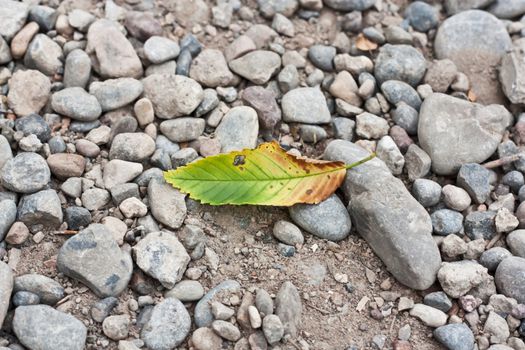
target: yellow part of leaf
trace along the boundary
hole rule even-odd
[[[183,192],[189,194],[192,199],[200,200],[203,204],[219,205],[228,204],[241,205],[246,204],[257,205],[290,206],[297,203],[318,203],[333,193],[340,185],[344,179],[346,173],[346,169],[359,164],[373,157],[373,155],[362,161],[351,165],[346,165],[342,162],[333,162],[308,159],[291,155],[281,148],[276,141],[262,144],[255,149],[249,149],[208,157],[179,168],[164,173],[165,180]]]

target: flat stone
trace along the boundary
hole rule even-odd
[[[332,241],[339,241],[347,237],[351,229],[351,222],[350,217],[343,202],[334,194],[318,204],[297,204],[289,208],[289,213],[293,221],[305,230],[320,238]]]
[[[302,306],[301,298],[297,289],[290,281],[286,281],[281,286],[275,298],[275,307],[276,305],[275,313],[282,323],[284,330],[284,335],[290,335],[292,338],[297,336],[301,324]]]
[[[54,111],[63,115],[79,121],[86,122],[97,120],[101,114],[102,110],[100,104],[95,96],[89,94],[83,89],[79,87],[73,87],[64,89],[53,94],[51,100],[51,104]]]
[[[203,287],[200,282],[191,280],[183,280],[178,282],[174,287],[165,293],[165,297],[169,298],[173,297],[183,302],[192,302],[200,300],[204,296],[205,292]]]
[[[281,65],[281,58],[276,52],[261,50],[257,50],[248,53],[239,58],[236,59],[229,62],[229,66],[232,71],[255,84],[261,85],[267,83],[271,78],[279,69]]]
[[[440,26],[435,37],[434,48],[437,58],[442,59],[449,58],[454,62],[460,72],[466,73],[471,83],[472,89],[479,102],[484,104],[503,103],[504,99],[497,78],[497,70],[502,58],[512,47],[510,38],[504,25],[494,16],[484,11],[476,10],[469,10],[457,14],[445,20]]]
[[[204,97],[202,87],[194,80],[183,76],[172,74],[153,74],[143,79],[144,93],[144,97],[148,98],[152,103],[157,117],[164,119],[170,119],[182,116],[190,115],[199,105]]]
[[[356,10],[357,11],[363,11],[369,9],[376,3],[372,0],[324,0],[325,5],[336,10],[347,12]]]
[[[439,310],[423,304],[415,304],[413,308],[410,311],[410,315],[419,319],[426,325],[432,327],[439,327],[445,325],[447,321],[447,315],[443,312]]]
[[[173,288],[178,281],[180,281],[190,260],[190,256],[187,253],[184,247],[175,236],[167,232],[152,232],[138,242],[133,248],[133,253],[136,264],[147,274],[160,281],[163,286],[169,289]]]
[[[13,320],[13,330],[20,342],[29,349],[47,350],[62,349],[80,350],[84,349],[87,335],[87,329],[82,322],[73,316],[56,310],[49,306],[45,305],[32,305],[28,306],[20,306],[16,308]]]
[[[118,79],[109,79],[102,82],[92,82],[89,88],[89,93],[97,98],[103,112],[116,109],[128,105],[138,98],[143,93],[143,87],[141,82],[132,78],[120,78]]]
[[[117,243],[113,238],[111,233],[103,224],[92,224],[81,232],[67,240],[61,248],[58,254],[57,261],[58,270],[67,276],[81,282],[90,288],[98,297],[116,296],[120,294],[127,286],[130,280],[133,269],[133,263],[130,255],[120,249]]]
[[[185,194],[180,193],[179,191],[163,181],[154,181],[149,181],[148,190],[148,198],[150,198],[150,209],[153,216],[161,223],[173,229],[176,229],[180,227],[185,219],[187,210],[185,200],[184,202]]]
[[[156,305],[153,309],[150,317],[142,329],[141,334],[141,338],[149,349],[154,350],[161,350],[172,349],[178,346],[189,334],[191,326],[191,318],[188,312],[182,303],[178,300],[174,298],[168,298]]]
[[[140,78],[143,73],[142,64],[132,45],[112,20],[100,19],[90,25],[87,35],[87,43],[86,52],[93,57],[96,61],[94,68],[99,74],[106,78],[116,78],[125,77]]]
[[[140,162],[145,160],[152,155],[155,150],[155,142],[151,137],[144,133],[120,133],[114,137],[109,154],[109,159],[119,159],[134,162]]]
[[[126,183],[132,180],[143,172],[143,168],[142,164],[131,162],[126,161],[118,159],[113,159],[108,162],[104,167],[103,175],[104,185],[106,189],[111,190],[114,186]]]
[[[36,70],[17,70],[12,76],[8,83],[9,89],[7,96],[7,100],[10,108],[19,116],[26,116],[35,113],[39,113],[41,109],[45,106],[49,98],[51,87],[51,83],[48,77]]]
[[[427,212],[410,194],[401,181],[393,177],[390,171],[382,161],[376,158],[347,172],[346,179],[343,185],[343,190],[346,196],[351,199],[348,211],[357,230],[386,265],[388,270],[402,283],[414,289],[426,289],[434,283],[441,261],[438,248],[431,236],[432,226],[430,218]],[[348,164],[353,163],[368,156],[368,152],[358,146],[346,141],[335,140],[328,145],[325,151],[324,158],[330,160],[341,160]],[[399,231],[398,227],[406,227],[403,231]]]
[[[190,77],[205,86],[210,87],[224,86],[229,84],[233,80],[233,75],[228,67],[228,65],[222,51],[214,49],[204,49],[199,54],[192,62],[189,74]]]
[[[75,154],[60,153],[56,153],[49,156],[47,162],[51,171],[55,176],[59,178],[80,177],[84,173],[85,165],[85,160],[83,156]]]
[[[275,238],[284,243],[290,245],[302,245],[304,242],[304,238],[299,228],[290,222],[283,220],[279,220],[274,224],[273,229],[273,234]]]
[[[159,64],[173,59],[177,57],[180,51],[178,43],[174,41],[164,37],[160,36],[151,36],[144,44],[144,54],[149,61],[154,64]]]
[[[53,306],[65,296],[64,288],[56,281],[48,277],[37,274],[24,274],[26,275],[17,276],[14,281],[14,291],[16,292],[23,291],[32,293],[38,296],[41,303]]]
[[[253,108],[246,106],[239,106],[231,109],[224,115],[220,123],[215,130],[215,134],[221,145],[221,151],[226,153],[235,150],[241,150],[247,148],[255,148],[257,143],[257,139],[259,128],[257,112]]]
[[[170,120],[163,121],[160,125],[160,129],[163,135],[164,135],[170,140],[174,142],[186,142],[191,141],[196,139],[203,134],[206,124],[204,119],[188,117],[183,117]]]
[[[194,312],[194,317],[195,323],[197,327],[206,327],[212,324],[213,318],[210,302],[214,299],[217,294],[225,292],[228,293],[236,293],[240,291],[241,286],[237,281],[231,280],[225,280],[207,292],[201,300],[196,304]]]
[[[307,87],[303,88],[297,88],[288,92],[282,97],[281,104],[283,116],[283,120],[286,122],[291,122],[313,124],[322,124],[329,123],[331,119],[330,112],[327,105],[325,97],[319,88],[314,88]]]
[[[430,155],[434,172],[441,175],[452,175],[458,171],[462,164],[469,163],[482,163],[496,151],[506,129],[510,125],[511,115],[503,106],[497,105],[484,106],[466,101],[442,94],[435,93],[425,99],[421,107],[419,119],[418,134],[421,147]]]
[[[0,261],[0,325],[1,327],[7,314],[10,304],[10,300],[13,289],[13,282],[14,276],[12,271],[10,267],[5,263]]]

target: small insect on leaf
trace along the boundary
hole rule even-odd
[[[205,204],[219,205],[228,204],[241,205],[245,204],[256,205],[289,206],[298,203],[316,204],[325,199],[339,187],[344,179],[346,170],[363,163],[373,158],[374,154],[356,163],[348,165],[342,162],[321,161],[294,156],[287,153],[276,141],[261,144],[257,149],[248,149],[208,157],[179,168],[165,172],[164,177],[168,183],[186,193],[193,199],[199,200]]]

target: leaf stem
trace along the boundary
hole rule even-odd
[[[358,166],[376,157],[376,153],[375,152],[364,158],[358,161],[351,164],[345,166],[346,169],[350,169],[354,167]]]

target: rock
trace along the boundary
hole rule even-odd
[[[91,214],[88,209],[81,207],[70,206],[65,209],[65,220],[68,225],[68,229],[75,230],[86,227],[91,223],[92,218]]]
[[[381,86],[381,90],[384,96],[391,104],[396,105],[403,102],[415,109],[419,111],[421,104],[421,99],[417,91],[408,84],[404,82],[395,80],[389,80],[384,82]]]
[[[143,87],[141,82],[132,78],[121,78],[117,79],[109,79],[102,82],[93,82],[89,88],[89,93],[96,97],[103,111],[113,110],[127,105],[131,103],[141,95],[143,91]]]
[[[501,19],[511,19],[524,14],[525,12],[525,5],[522,1],[518,0],[496,0],[488,9],[488,11],[497,17]]]
[[[207,292],[205,296],[196,304],[194,314],[195,323],[197,327],[206,327],[212,324],[213,318],[211,307],[209,303],[213,300],[218,293],[227,292],[231,293],[235,293],[240,291],[240,285],[237,281],[231,280],[225,280]]]
[[[416,30],[420,32],[426,32],[438,25],[439,15],[438,10],[426,3],[421,1],[416,1],[408,6],[405,11],[405,17],[410,23],[412,27]]]
[[[197,281],[187,280],[182,280],[176,284],[173,288],[166,292],[165,297],[169,298],[173,297],[183,302],[191,302],[200,300],[204,295],[204,289],[201,284]]]
[[[444,291],[450,296],[454,298],[457,298],[468,293],[473,288],[477,286],[483,282],[484,275],[487,275],[487,269],[474,261],[464,260],[462,261],[447,263],[449,262],[444,262],[438,272],[438,279]]]
[[[226,153],[235,150],[241,150],[245,148],[255,148],[256,146],[259,127],[257,113],[253,108],[245,106],[239,106],[231,109],[225,114],[215,131],[215,134],[221,144],[221,151]]]
[[[374,159],[347,172],[346,178],[343,189],[347,198],[351,198],[349,211],[357,230],[386,265],[389,271],[402,283],[415,289],[427,289],[434,281],[441,262],[438,248],[431,236],[432,227],[430,217],[426,211],[409,193],[401,181],[394,178],[382,160]],[[340,140],[330,142],[325,151],[324,158],[330,160],[342,160],[349,165],[367,156],[368,152],[349,142]],[[402,233],[397,229],[401,226],[406,228]]]
[[[14,222],[9,230],[5,236],[5,242],[12,245],[21,245],[26,241],[29,236],[29,230],[26,225],[21,222]],[[16,205],[13,205],[13,207],[5,212],[4,211],[4,215],[12,215],[12,218],[16,218]],[[12,221],[6,217],[4,222],[9,226]],[[0,227],[0,239],[2,239],[2,230]],[[0,207],[2,206],[0,201]]]
[[[466,10],[473,9],[480,9],[485,7],[495,1],[493,0],[445,0],[445,6],[447,10],[448,14],[455,14]]]
[[[281,119],[281,111],[276,102],[274,93],[260,86],[251,86],[243,90],[242,97],[243,101],[249,106],[255,109],[259,118],[260,127],[267,130],[272,130]]]
[[[276,308],[275,313],[281,321],[284,328],[284,335],[290,335],[292,338],[297,336],[301,322],[302,306],[301,298],[297,289],[290,281],[286,281],[281,286],[276,296],[275,301]]]
[[[212,49],[205,49],[193,60],[191,66],[189,74],[191,78],[203,85],[209,87],[225,86],[229,84],[233,78],[233,75],[229,69],[225,58],[223,54],[220,50]]]
[[[442,326],[434,330],[433,334],[436,339],[437,340],[448,349],[457,350],[474,350],[474,336],[472,332],[468,326],[462,323],[459,324],[451,324]]]
[[[286,93],[282,98],[281,104],[283,115],[283,120],[286,122],[291,122],[313,124],[320,124],[329,123],[331,119],[325,98],[319,88],[314,88],[307,87],[303,88],[297,88]]]
[[[30,114],[30,115],[16,119],[15,124],[15,129],[20,132],[22,132],[24,136],[36,136],[40,141],[45,142],[49,140],[51,136],[51,130],[49,126],[43,118],[36,114]]]
[[[505,319],[492,310],[488,316],[483,329],[484,334],[486,334],[490,336],[491,343],[505,343],[510,334],[509,328]]]
[[[478,164],[473,163],[471,164],[465,164],[460,167],[457,179],[458,185],[466,190],[474,200],[476,202],[480,204],[485,202],[489,198],[490,190],[490,172],[486,169]]]
[[[501,261],[513,255],[506,249],[502,247],[494,247],[489,249],[482,253],[479,260],[480,264],[487,268],[489,272],[495,272]]]
[[[162,133],[170,140],[174,142],[184,142],[191,141],[196,139],[203,134],[205,127],[206,123],[204,119],[188,117],[184,117],[175,119],[163,121],[160,125],[160,129]]]
[[[148,209],[146,205],[139,199],[135,197],[130,197],[120,201],[119,208],[122,214],[128,219],[133,218],[138,218],[146,216]]]
[[[321,45],[317,44],[319,45],[314,45],[309,48],[308,53],[308,57],[316,67],[322,70],[327,71],[331,71],[334,69],[333,60],[336,54],[336,48],[332,46]]]
[[[47,305],[32,305],[28,306],[20,306],[16,308],[12,327],[19,341],[25,346],[30,349],[39,349],[44,350],[63,349],[80,350],[84,349],[87,335],[87,330],[83,323],[71,315],[60,312]]]
[[[201,86],[194,80],[183,76],[172,74],[153,74],[143,79],[144,93],[144,97],[148,98],[152,103],[157,117],[164,119],[170,119],[191,114],[199,105],[203,98],[203,91]]]
[[[15,222],[17,214],[17,210],[15,202],[11,200],[8,199],[4,200],[0,200],[0,241],[3,241],[5,235],[9,232],[11,227]]]
[[[295,35],[295,28],[293,22],[283,15],[278,13],[273,18],[272,24],[272,28],[274,29],[279,33],[286,36],[290,37],[294,37]]]
[[[462,211],[466,209],[471,203],[471,199],[468,193],[463,189],[459,187],[452,185],[445,185],[442,190],[443,200],[445,204],[451,209],[458,211]]]
[[[454,82],[458,73],[455,64],[449,59],[445,59],[441,60],[434,60],[428,69],[425,75],[424,82],[432,87],[433,92],[445,93],[448,89]]]
[[[141,62],[131,44],[118,28],[115,24],[115,22],[104,19],[99,19],[90,26],[87,35],[87,43],[86,52],[92,56],[95,60],[94,69],[102,76],[106,78],[117,78],[126,77],[139,78],[143,75],[143,70]]]
[[[134,162],[140,162],[145,160],[152,155],[155,150],[155,142],[151,137],[144,133],[120,133],[114,137],[109,154],[109,159],[119,159]]]
[[[135,11],[127,11],[125,16],[125,20],[124,24],[129,33],[134,37],[144,42],[149,38],[156,35],[158,36],[162,35],[162,27],[160,23],[154,18],[153,14],[149,12]]]
[[[287,17],[292,16],[297,9],[299,4],[297,0],[281,0],[277,1],[265,0],[257,0],[257,5],[258,3],[259,10],[264,17],[268,18],[272,18],[276,14],[281,14]]]
[[[229,62],[229,66],[232,71],[255,84],[260,85],[267,83],[271,78],[279,69],[281,66],[281,59],[279,55],[271,51],[257,50],[248,53],[239,58],[233,60]]]
[[[452,303],[448,297],[444,292],[439,291],[437,292],[433,292],[426,295],[423,300],[424,304],[430,306],[434,308],[442,311],[446,313],[452,308]]]
[[[499,292],[508,297],[514,298],[520,303],[525,303],[525,272],[525,259],[520,257],[509,257],[500,262],[496,270],[495,277],[495,282]]]
[[[473,212],[467,215],[465,219],[464,226],[465,232],[468,237],[473,240],[478,239],[492,239],[496,234],[495,224],[495,220],[496,212],[492,211],[481,211],[479,212]]]
[[[54,41],[45,34],[37,34],[30,43],[24,57],[24,62],[25,66],[32,69],[36,69],[49,76],[52,76],[62,70],[63,66],[63,57],[62,48]]]
[[[82,203],[85,208],[89,210],[95,211],[103,207],[109,203],[111,199],[111,197],[108,191],[103,189],[95,188],[91,188],[83,192],[81,197]]]
[[[191,319],[189,313],[181,302],[174,298],[169,298],[156,305],[153,309],[151,316],[142,329],[141,334],[141,338],[149,349],[156,350],[162,350],[175,348],[186,338],[190,331],[191,325]]]
[[[395,110],[392,111],[392,118],[395,123],[404,129],[411,135],[416,135],[418,126],[419,119],[419,115],[417,111],[412,107],[405,103],[402,102],[397,105]]]
[[[503,56],[511,49],[511,40],[503,24],[495,17],[487,12],[476,10],[469,10],[457,14],[445,20],[438,29],[434,44],[434,49],[438,59],[452,59],[459,71],[466,74],[471,82],[472,90],[479,102],[484,104],[503,103],[503,97],[497,79],[497,69]]]
[[[186,212],[187,210],[185,200],[184,202],[185,195],[181,193],[170,185],[162,181],[150,181],[148,187],[148,198],[150,198],[150,209],[153,216],[161,223],[173,229],[179,228],[182,224],[186,216]]]
[[[10,108],[19,116],[26,116],[35,113],[39,113],[41,109],[45,106],[48,100],[51,88],[51,84],[48,77],[36,70],[17,70],[12,76],[8,83],[9,87],[9,92],[7,96],[7,100]]]
[[[253,51],[257,49],[256,45],[250,37],[246,35],[241,35],[236,38],[233,42],[224,49],[224,55],[227,61],[229,62],[237,58],[242,56],[247,53]],[[276,35],[278,33],[271,31]],[[263,26],[267,28],[269,27]]]
[[[523,59],[524,55],[525,44],[525,40],[517,40],[514,44],[512,51],[504,55],[501,62],[501,67],[499,71],[499,79],[504,93],[511,102],[517,104],[525,102],[525,89],[523,81],[524,72],[522,70],[520,63]]]
[[[375,66],[374,74],[380,85],[381,84],[389,80],[403,81],[415,87],[422,80],[426,70],[426,63],[425,59],[421,53],[413,47],[408,45],[395,45],[387,44],[382,46],[377,57]]]
[[[174,59],[179,55],[180,49],[178,44],[174,41],[164,37],[160,36],[151,36],[144,44],[144,55],[151,63],[155,64],[159,64]]]
[[[412,194],[415,198],[422,206],[426,207],[430,207],[438,204],[441,198],[441,194],[442,190],[440,185],[432,180],[424,179],[416,179],[412,186]]]
[[[35,305],[40,304],[40,301],[37,295],[32,293],[28,292],[21,291],[14,294],[12,300],[13,305],[17,307],[20,306],[31,305]]]
[[[435,93],[425,99],[422,105],[419,118],[418,135],[421,146],[431,157],[433,171],[441,175],[451,175],[458,171],[461,166],[466,163],[482,163],[495,152],[505,130],[509,126],[511,118],[510,113],[502,106],[496,105],[484,106],[441,94]]]
[[[61,248],[58,254],[57,263],[58,270],[67,276],[81,282],[90,288],[98,297],[116,296],[120,294],[127,286],[131,278],[133,267],[131,256],[120,249],[117,243],[113,238],[112,235],[104,225],[98,224],[92,224],[76,235],[67,240]]]
[[[71,87],[78,87],[85,88],[89,80],[91,73],[91,61],[88,55],[83,50],[79,49],[75,49],[68,54],[65,63],[64,76],[63,83],[66,88]]]
[[[0,135],[0,174],[1,174],[2,169],[7,162],[8,161],[13,158],[11,147],[8,140],[2,135]]]
[[[142,173],[143,169],[142,164],[120,160],[121,159],[112,159],[105,165],[103,174],[104,186],[106,189],[111,190],[114,186],[126,183],[132,180]]]
[[[289,208],[289,213],[293,221],[302,228],[307,231],[320,238],[332,241],[339,241],[347,237],[351,229],[351,222],[349,214],[344,205],[337,195],[334,194],[318,204],[297,204]]]
[[[54,175],[59,178],[80,177],[84,173],[85,165],[85,159],[81,156],[76,154],[58,153],[57,154],[53,154],[48,157],[47,161],[49,168]]]
[[[525,258],[525,230],[519,229],[521,230],[516,230],[511,232],[507,235],[506,240],[507,245],[512,253],[512,254],[520,257]]]
[[[185,249],[176,237],[166,232],[152,232],[140,241],[133,249],[134,258],[138,266],[147,274],[160,281],[163,286],[169,289],[173,288],[178,281],[180,281],[190,260],[190,258]]]
[[[446,324],[447,320],[447,315],[443,312],[439,310],[429,306],[422,304],[415,304],[413,308],[410,311],[410,315],[417,318],[422,321],[426,325],[432,327],[440,327]]]
[[[213,350],[218,349],[222,347],[222,339],[211,329],[207,327],[202,327],[195,330],[192,335],[192,342],[194,347],[198,350]]]
[[[286,244],[295,246],[296,245],[302,245],[304,242],[304,238],[299,228],[290,222],[282,220],[275,222],[273,229],[273,234],[275,238],[282,242]]]
[[[387,135],[389,127],[388,122],[384,119],[368,112],[364,112],[356,116],[356,134],[361,137],[368,139],[379,139]]]
[[[209,22],[210,18],[210,10],[208,6],[205,1],[201,0],[195,0],[188,3],[183,3],[176,1],[171,1],[167,3],[167,9],[171,11],[175,16],[175,20],[181,25],[185,27],[190,28],[194,25],[198,23],[204,24]],[[184,48],[184,46],[181,41],[181,47]]]
[[[241,336],[240,330],[237,327],[230,323],[226,321],[220,320],[216,320],[212,322],[211,327],[218,335],[227,340],[233,341],[237,341]]]
[[[463,227],[463,215],[460,213],[452,210],[446,209],[441,209],[433,212],[431,215],[433,230],[435,234],[444,236],[452,234],[459,234],[459,233]]]
[[[103,322],[109,315],[112,310],[116,307],[118,303],[118,299],[115,297],[107,297],[103,299],[94,303],[90,310],[91,317],[97,322]]]
[[[54,111],[61,114],[76,120],[84,122],[93,121],[100,117],[102,110],[100,104],[95,96],[89,94],[83,89],[79,87],[73,87],[64,89],[53,94],[51,100],[51,104]]]
[[[37,224],[41,224],[47,227],[56,228],[62,223],[63,217],[62,210],[59,197],[55,191],[50,189],[23,196],[18,205],[18,220],[29,226]]]
[[[21,29],[25,23],[29,13],[29,7],[26,3],[22,3],[17,1],[9,0],[0,0],[0,6],[3,10],[0,16],[0,34],[5,40],[10,41],[15,35]]]
[[[270,345],[274,344],[280,341],[284,334],[284,327],[280,319],[277,315],[268,315],[263,319],[263,323],[262,327],[264,335],[266,339]]]
[[[69,23],[72,27],[77,29],[82,32],[86,32],[91,24],[97,19],[90,13],[81,9],[75,9],[69,13],[68,19]]]
[[[105,335],[109,338],[113,340],[120,340],[124,339],[128,337],[130,322],[129,316],[125,315],[114,315],[108,317],[104,319],[102,326],[103,331]]]
[[[372,0],[323,0],[325,5],[336,10],[347,12],[356,10],[357,11],[363,11],[369,9],[376,3]]]
[[[460,256],[466,253],[468,249],[468,245],[465,241],[455,234],[448,234],[443,240],[440,247],[443,254],[451,258],[455,258]]]
[[[10,299],[13,289],[13,273],[10,267],[5,263],[0,261],[0,326],[2,325],[7,314],[9,307],[10,303]]]

